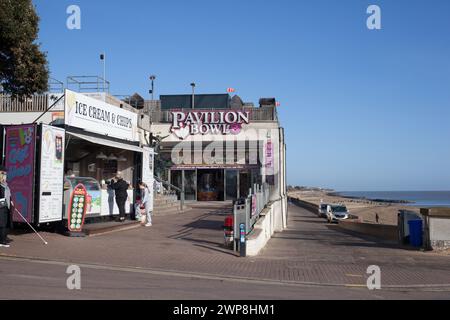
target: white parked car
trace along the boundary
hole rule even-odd
[[[320,203],[318,211],[318,216],[320,217],[327,218],[327,210],[328,204],[324,203]]]
[[[344,220],[349,218],[349,212],[346,207],[345,205],[327,205],[327,221],[331,223],[340,220]]]

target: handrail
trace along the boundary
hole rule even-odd
[[[159,181],[158,182],[162,183],[167,186],[176,190],[177,191],[181,192],[183,190],[180,188],[175,186],[168,182],[163,180],[156,176],[154,176],[155,180]]]
[[[180,192],[180,209],[182,212],[184,208],[185,194],[184,190],[177,187],[168,182],[163,180],[156,176],[154,176],[155,180],[169,187],[170,188],[172,188],[179,192]]]

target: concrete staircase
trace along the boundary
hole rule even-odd
[[[184,207],[182,212],[180,209],[180,202],[177,197],[177,195],[165,194],[166,195],[160,194],[156,194],[154,198],[154,208],[153,213],[155,216],[181,213],[186,211],[190,209],[184,203]]]

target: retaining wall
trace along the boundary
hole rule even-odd
[[[267,207],[262,211],[259,219],[255,225],[253,231],[249,234],[246,245],[246,252],[247,256],[256,256],[265,246],[274,233],[275,231],[275,221],[274,216],[276,209],[280,207],[281,203],[276,203],[281,201],[281,200],[269,203]]]

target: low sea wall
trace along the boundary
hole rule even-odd
[[[343,229],[346,230],[366,235],[374,237],[385,240],[394,241],[398,242],[398,227],[391,225],[376,224],[370,223],[362,223],[356,220],[350,219],[348,220],[343,220],[339,221],[338,226]]]
[[[344,230],[346,230],[367,235],[385,240],[394,241],[398,241],[398,226],[380,224],[368,223],[360,222],[356,216],[352,216],[347,220],[343,220],[339,221],[338,226]],[[315,214],[319,213],[318,212],[318,205],[291,197],[288,197],[290,201],[298,206],[303,208]]]
[[[317,214],[318,212],[319,206],[315,204],[292,197],[288,197],[289,201],[295,204],[300,207],[301,207],[313,213]]]

